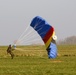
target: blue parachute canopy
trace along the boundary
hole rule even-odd
[[[52,38],[55,32],[53,27],[49,24],[46,22],[47,21],[42,18],[38,16],[37,16],[34,18],[33,19],[31,22],[30,26],[34,28],[34,30],[38,31],[37,32],[41,37],[45,44],[47,50],[49,47],[50,49],[49,53],[51,54],[48,54],[49,58],[55,58],[57,55],[57,51],[56,44],[53,44],[52,42]]]
[[[49,24],[42,18],[38,16],[36,16],[32,21],[30,25],[31,26],[34,28],[41,37],[45,44],[45,45],[47,49],[50,44],[52,39],[52,37],[55,32],[54,33],[54,28]]]

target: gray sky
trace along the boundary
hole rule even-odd
[[[33,18],[38,15],[39,16],[43,17],[50,25],[54,26],[56,33],[57,37],[58,35],[58,40],[63,39],[69,36],[76,35],[76,28],[75,30],[76,26],[76,0],[0,0],[0,45],[7,45],[13,42],[13,41],[18,39],[30,23]]]

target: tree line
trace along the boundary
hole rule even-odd
[[[59,44],[63,45],[67,44],[72,45],[76,45],[76,36],[71,36],[69,37],[68,37],[63,40],[60,40],[56,43],[58,44],[61,45]]]

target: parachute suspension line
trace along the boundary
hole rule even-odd
[[[32,36],[32,32],[35,31],[33,30],[29,32],[24,35],[19,41],[20,42],[22,42],[22,39],[23,41],[26,36],[29,38],[28,35]],[[37,25],[38,26],[38,24],[39,24],[43,21],[40,21],[34,28],[35,29]],[[40,29],[37,31],[41,30],[41,27],[42,27],[44,26],[40,26],[39,25]],[[30,28],[28,27],[25,31]]]
[[[23,42],[27,42],[32,41],[33,43],[33,40],[39,40],[41,38],[37,38],[39,37],[35,35],[33,36],[29,36],[24,40],[21,41]]]
[[[39,40],[39,38],[37,38],[39,36],[33,35],[34,33],[31,34],[30,35],[29,34],[27,39],[25,39],[26,42],[29,42],[31,38],[32,39],[32,38],[34,39],[35,38],[36,40]],[[38,26],[37,28],[39,27],[40,29],[36,31],[40,31],[42,29],[43,26]],[[21,41],[24,42],[23,40],[24,40],[23,38]],[[45,32],[41,33],[41,34],[44,34]],[[36,28],[36,27],[33,27]],[[29,38],[29,37],[31,37]],[[33,42],[33,40],[32,41]],[[33,36],[32,35],[33,35]]]
[[[30,41],[30,39],[34,39],[35,38],[35,42],[36,40],[40,40],[40,38],[37,38],[39,36],[33,35],[34,33],[30,35],[28,35],[28,37],[27,38],[25,38],[25,42],[23,38],[21,42],[23,43],[24,42],[26,43],[27,42],[28,43]],[[45,34],[45,32],[42,32],[40,35]],[[31,42],[34,42],[34,40],[31,40]],[[39,31],[39,30],[38,30]],[[33,35],[33,36],[32,35]]]
[[[32,35],[32,32],[35,30],[31,30],[33,31],[30,31],[27,33],[19,40],[20,42],[24,39],[26,38],[24,37],[28,37],[29,39],[28,35]]]
[[[25,42],[27,44],[32,43],[33,45],[34,42],[40,41],[40,39],[33,39],[33,40]],[[36,44],[37,43],[35,43],[35,44]]]
[[[33,37],[33,39],[37,38],[38,39],[36,35],[33,35],[34,33],[30,35],[29,35],[25,38],[20,41],[23,42],[25,41],[23,40],[28,41],[30,41]]]
[[[43,26],[39,26],[38,25],[43,21],[41,21],[35,25],[34,28],[35,30],[37,26],[38,29],[38,27],[42,28],[41,27]],[[38,20],[37,19],[37,21],[38,21]]]
[[[28,32],[28,30],[29,30],[30,26],[28,25],[28,27],[26,27],[25,31],[22,33],[22,35],[19,37],[18,42],[20,42],[23,43],[25,41],[25,43],[28,43],[28,42],[33,42],[37,40],[40,40],[40,39],[38,39],[36,35],[33,35],[34,33],[32,33],[34,30]],[[40,25],[40,26],[38,26],[42,21],[39,20],[35,20],[39,22],[34,26],[34,29],[38,28],[37,32],[40,31],[43,28],[44,25]],[[45,32],[42,33],[41,34],[44,34]],[[33,39],[32,38],[33,38]],[[34,38],[35,38],[35,39]],[[32,40],[31,40],[32,39]],[[34,40],[33,40],[34,39]]]
[[[36,28],[41,28],[36,31],[38,32],[45,26],[40,26]],[[45,32],[40,33],[40,35],[45,34],[46,30]],[[44,25],[44,24],[43,23],[43,25]]]
[[[24,41],[24,39],[22,40],[22,42],[29,42],[31,40],[32,42],[35,41],[33,40],[34,38],[35,40],[39,40],[42,37],[38,38],[38,36],[35,35],[33,35],[34,33],[31,34],[31,35],[28,35],[28,37],[27,38],[25,38],[25,41]],[[42,32],[40,35],[45,34],[45,32]],[[32,40],[31,39],[32,39]]]
[[[24,36],[20,41],[23,43],[24,42],[24,38],[26,42],[29,42],[31,38],[32,39],[33,38],[34,39],[35,38],[35,40],[39,40],[39,38],[38,39],[36,35],[33,35],[34,33],[32,33],[32,31],[31,32],[32,34],[29,34],[30,32]],[[38,28],[38,30],[37,31],[40,31],[44,25],[38,26],[38,24],[40,24],[42,21],[40,21],[38,24],[35,25],[34,29]],[[34,40],[31,41],[32,43]],[[44,34],[44,33],[41,33],[41,34]],[[25,36],[27,39],[25,39]],[[31,37],[29,38],[29,37]],[[37,27],[36,26],[37,26]],[[27,35],[28,35],[28,36]],[[32,35],[33,35],[33,36]],[[27,36],[27,37],[26,36]],[[28,38],[27,37],[28,37]]]
[[[33,28],[35,29],[38,25],[40,23],[37,23]],[[36,22],[39,22],[39,20],[36,20]],[[40,22],[41,24],[41,21]]]
[[[30,26],[28,24],[28,27],[26,29],[19,38],[18,40],[19,40],[23,37],[25,33],[29,28]]]
[[[37,20],[36,21],[38,22],[34,27],[34,29],[38,28],[40,30],[37,30],[37,32],[41,30],[43,28],[45,24],[43,24],[39,26],[38,25],[43,21]],[[39,21],[40,21],[41,22],[39,22]]]
[[[44,26],[40,26],[40,29],[37,30],[37,32],[41,30],[43,27]],[[38,28],[38,27],[37,26],[37,28]]]
[[[37,39],[35,40],[41,39],[37,37],[39,36],[33,35],[35,33],[30,32],[33,34],[26,34],[20,41],[23,43],[24,42],[29,42],[32,38],[32,43],[34,38],[35,39]],[[39,28],[38,32],[40,30]],[[27,35],[28,35],[28,36],[27,37]],[[25,39],[25,37],[26,37],[26,38]],[[24,40],[25,40],[26,41],[24,41]]]

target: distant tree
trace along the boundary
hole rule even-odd
[[[69,37],[68,37],[63,40],[58,41],[58,44],[71,44],[69,45],[74,44],[75,46],[76,42],[76,36],[71,36]]]

